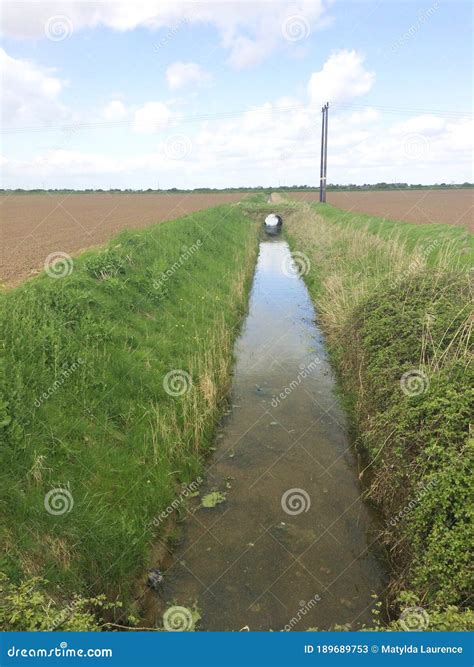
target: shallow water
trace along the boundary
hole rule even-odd
[[[296,274],[287,243],[279,237],[262,240],[246,321],[236,345],[236,361],[230,413],[224,418],[200,496],[216,489],[226,494],[226,500],[210,509],[201,508],[197,498],[184,524],[183,540],[165,574],[164,596],[168,605],[197,606],[202,617],[199,630],[239,630],[248,625],[249,630],[328,628],[337,623],[354,623],[356,627],[370,620],[371,594],[384,588],[384,570],[375,553],[377,521],[362,499],[356,464],[347,435],[346,421],[335,392],[335,380],[325,352],[323,336],[315,323],[315,313],[303,280]]]

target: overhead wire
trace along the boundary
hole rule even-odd
[[[221,120],[234,118],[250,114],[265,114],[284,113],[292,111],[320,111],[320,104],[301,104],[292,105],[276,105],[256,107],[230,111],[210,113],[178,115],[174,120],[176,125],[214,120]],[[1,134],[38,133],[50,131],[66,131],[108,129],[117,129],[135,125],[141,126],[134,118],[118,121],[71,121],[63,123],[47,124],[35,126],[2,126]],[[353,111],[374,110],[384,114],[407,115],[411,114],[424,115],[436,115],[453,120],[460,120],[472,117],[472,111],[450,110],[442,109],[414,107],[399,107],[382,105],[338,102],[331,105],[332,110]],[[159,119],[147,119],[146,124],[156,123],[158,127],[165,124]]]

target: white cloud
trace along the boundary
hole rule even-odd
[[[82,174],[89,174],[93,177],[103,174],[114,174],[121,170],[120,162],[115,158],[97,153],[92,153],[61,149],[54,149],[48,151],[42,156],[36,159],[31,162],[31,168],[40,172],[43,178],[51,174],[63,173],[67,173],[68,177],[75,176]]]
[[[182,62],[175,62],[167,68],[166,77],[169,87],[173,90],[177,90],[181,88],[196,85],[201,85],[210,81],[212,76],[198,64],[190,62],[186,63]]]
[[[320,112],[312,104],[314,98],[309,95],[305,99],[285,97],[262,104],[236,116],[204,121],[200,124],[180,123],[180,118],[164,102],[150,101],[139,108],[130,110],[128,116],[132,121],[131,132],[127,135],[127,125],[120,129],[120,144],[114,144],[114,129],[106,127],[102,133],[94,135],[100,143],[90,148],[91,135],[79,131],[73,136],[74,149],[45,151],[39,148],[34,159],[7,160],[2,169],[6,187],[112,187],[156,187],[158,181],[161,187],[220,187],[242,185],[317,184],[319,175]],[[360,67],[352,67],[360,76],[349,76],[347,85],[356,96],[355,109],[334,106],[330,109],[328,171],[329,182],[362,183],[382,181],[433,182],[470,180],[472,125],[465,120],[449,121],[439,115],[420,115],[398,121],[393,115],[363,105],[357,95],[370,86],[361,59],[352,55],[346,62],[359,63]],[[125,110],[113,100],[106,108],[112,116]],[[159,133],[155,136],[139,138],[132,132]],[[318,74],[329,71],[326,63]],[[334,63],[332,55],[328,61]]]
[[[54,75],[54,70],[41,67],[27,60],[16,59],[8,55],[5,50],[0,48],[0,75],[2,83],[2,121],[5,126],[53,123],[64,119],[67,114],[67,109],[60,101],[59,97],[65,83]]]
[[[466,118],[463,120],[446,123],[446,130],[443,136],[446,143],[453,151],[471,151],[471,174],[470,179],[474,180],[472,173],[472,153],[474,150],[474,124],[472,120]]]
[[[288,100],[279,100],[254,109],[235,118],[203,123],[195,133],[189,125],[183,125],[174,136],[175,128],[165,131],[154,140],[148,151],[124,152],[111,156],[104,150],[50,150],[30,160],[7,160],[2,168],[5,187],[114,187],[156,187],[158,181],[161,187],[220,187],[242,185],[269,185],[317,184],[319,176],[319,128],[312,110],[306,104],[290,105]],[[347,183],[363,183],[383,181],[403,181],[415,183],[430,183],[446,181],[462,182],[470,179],[471,149],[468,139],[474,135],[472,124],[465,121],[448,122],[442,133],[434,136],[416,136],[413,144],[411,137],[397,136],[389,130],[394,126],[380,120],[367,127],[348,113],[332,114],[329,135],[328,177],[330,182]],[[178,152],[178,159],[172,159],[174,142],[186,143],[186,151]]]
[[[420,115],[402,123],[398,123],[393,126],[391,132],[396,135],[403,135],[413,133],[420,133],[429,136],[440,134],[446,128],[446,122],[444,119],[431,114],[427,114],[423,115]]]
[[[128,112],[124,104],[119,100],[111,100],[103,110],[103,116],[105,120],[110,122],[117,121],[121,121],[127,118]]]
[[[319,72],[313,73],[308,84],[308,91],[313,104],[324,104],[327,100],[331,104],[348,102],[370,91],[375,81],[375,73],[364,69],[364,57],[355,50],[341,50],[331,55]]]
[[[236,68],[248,67],[260,63],[274,51],[283,46],[291,48],[302,43],[312,33],[330,24],[327,8],[333,0],[292,0],[244,2],[237,0],[229,0],[218,2],[194,2],[183,0],[147,0],[79,1],[53,1],[40,1],[5,2],[2,10],[2,32],[7,35],[26,38],[45,38],[45,26],[51,17],[62,16],[67,18],[68,33],[77,34],[81,29],[103,26],[119,31],[132,30],[140,26],[155,31],[164,28],[178,31],[186,24],[205,24],[213,26],[218,30],[221,46],[229,51],[229,63]],[[286,25],[295,23],[302,20],[309,29],[302,32],[301,39],[294,39],[294,34],[283,30]]]
[[[358,124],[364,124],[371,123],[380,119],[380,112],[370,107],[366,107],[365,109],[351,113],[350,118],[351,123]]]
[[[132,3],[127,0],[70,1],[66,0],[47,1],[43,0],[27,0],[16,2],[5,2],[2,8],[2,33],[11,36],[23,38],[46,38],[48,20],[54,17],[66,17],[72,27],[74,34],[85,28],[94,28],[100,26],[106,26],[119,31],[131,30],[139,26],[154,27],[164,25],[173,20],[173,15],[180,11],[173,11],[170,2],[159,0],[138,0]],[[177,6],[185,4],[177,2]]]
[[[330,25],[326,11],[332,0],[304,0],[293,2],[274,2],[268,1],[258,2],[236,2],[222,3],[222,11],[215,11],[212,20],[219,29],[221,37],[221,46],[229,50],[228,62],[237,70],[257,65],[278,49],[299,49],[317,30]]]
[[[156,101],[152,101],[145,104],[134,112],[133,130],[138,133],[154,133],[164,129],[169,123],[172,115],[171,111],[164,103]]]
[[[273,33],[269,33],[266,35],[261,35],[252,39],[242,35],[235,35],[230,39],[224,40],[224,45],[230,48],[229,63],[236,69],[242,69],[254,66],[260,64],[266,57],[271,52],[276,48],[277,38],[277,34]]]

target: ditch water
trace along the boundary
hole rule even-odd
[[[345,416],[335,392],[335,380],[326,353],[322,334],[315,321],[315,314],[306,286],[296,270],[287,242],[278,237],[263,238],[250,298],[249,311],[236,347],[236,360],[231,399],[232,408],[220,424],[214,455],[207,468],[206,479],[200,489],[200,498],[194,498],[184,524],[182,541],[166,571],[163,592],[166,607],[177,605],[200,610],[199,630],[303,630],[314,627],[324,630],[335,624],[352,623],[355,628],[371,620],[372,595],[384,589],[384,568],[375,551],[377,520],[362,499],[356,461],[349,443]],[[209,509],[200,505],[201,498],[215,490],[226,499]],[[295,256],[296,264],[304,264],[305,258]]]

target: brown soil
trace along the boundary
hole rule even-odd
[[[400,220],[423,224],[428,223],[445,223],[463,226],[467,229],[474,231],[473,213],[474,197],[474,190],[469,189],[457,190],[420,190],[331,192],[327,192],[327,202],[336,207],[346,210],[380,216],[395,220]],[[299,192],[290,194],[295,198],[313,201],[319,201],[319,193],[314,192],[308,193]]]
[[[51,253],[57,251],[73,254],[90,247],[102,244],[124,229],[136,229],[219,204],[237,201],[243,197],[242,193],[228,194],[96,194],[62,194],[8,195],[0,196],[0,206],[2,250],[2,260],[0,270],[0,281],[9,286],[13,286],[41,270],[47,256]]]

